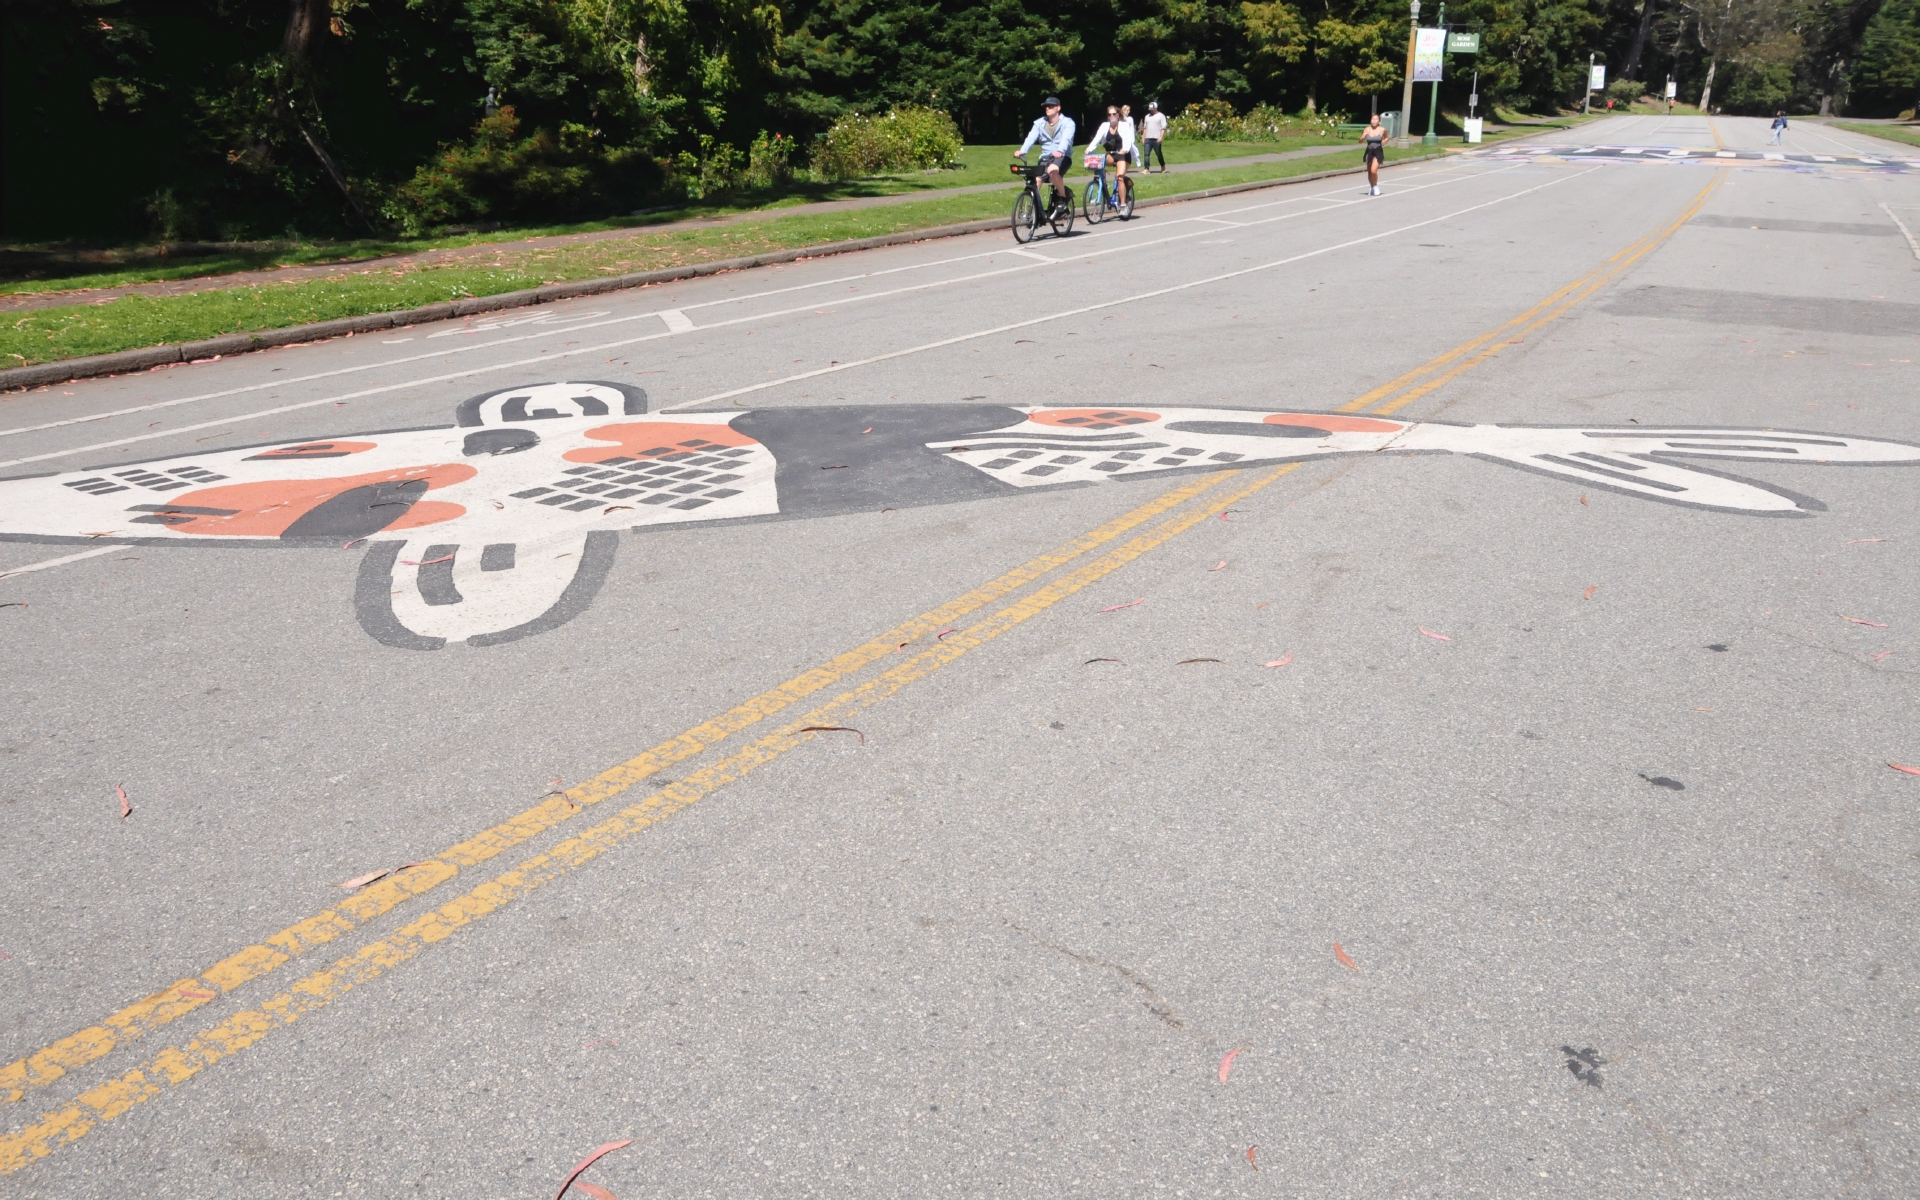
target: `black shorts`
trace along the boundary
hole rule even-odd
[[[1366,147],[1364,154],[1364,163],[1380,162],[1384,166],[1384,147]]]
[[[1039,157],[1037,164],[1042,170],[1043,176],[1047,167],[1054,164],[1058,165],[1063,176],[1067,173],[1069,165],[1069,156],[1061,153],[1042,153]]]

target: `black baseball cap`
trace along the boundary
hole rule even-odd
[[[1062,107],[1061,102],[1057,96],[1049,96],[1043,102],[1043,108],[1052,107]]]

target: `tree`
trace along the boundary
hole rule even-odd
[[[1920,4],[1913,0],[1889,0],[1867,24],[1852,77],[1853,86],[1863,97],[1885,111],[1920,110]]]

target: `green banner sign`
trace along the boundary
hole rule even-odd
[[[1454,53],[1477,54],[1480,49],[1480,34],[1476,32],[1453,32],[1448,35],[1446,48],[1448,52]]]

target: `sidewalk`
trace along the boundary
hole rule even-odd
[[[502,258],[561,246],[610,241],[680,229],[697,229],[760,220],[883,207],[992,191],[1012,191],[1014,182],[1010,177],[993,183],[755,209],[726,215],[592,232],[487,243],[415,253],[104,288],[0,296],[0,313],[109,302],[124,296],[166,297],[249,286],[347,277],[356,274],[455,263],[499,264]],[[1167,168],[1169,173],[1188,173],[1257,165],[1356,150],[1345,143],[1292,151],[1179,164]]]

